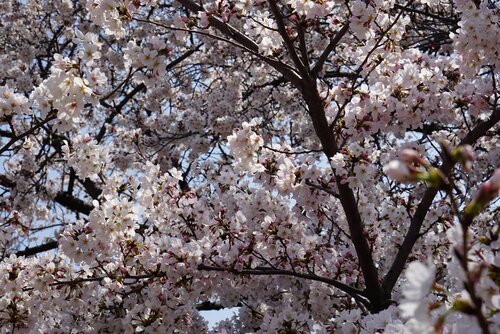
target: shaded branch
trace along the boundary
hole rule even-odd
[[[323,65],[331,53],[336,47],[342,38],[347,32],[348,31],[350,22],[348,22],[344,24],[344,25],[336,34],[322,53],[316,62],[311,71],[312,75],[315,76],[320,72]]]
[[[268,0],[272,12],[274,16],[278,29],[278,31],[283,40],[293,62],[303,77],[309,76],[307,66],[308,68],[308,64],[304,64],[297,54],[295,47],[292,40],[288,34],[287,29],[284,23],[282,15],[279,9],[276,4],[275,0]]]
[[[102,192],[102,189],[99,188],[96,184],[96,183],[88,179],[86,179],[82,181],[81,179],[77,178],[78,180],[83,186],[88,195],[93,199],[98,199],[98,198]]]
[[[379,281],[377,269],[374,262],[370,246],[367,240],[363,222],[359,212],[356,199],[352,190],[347,183],[346,185],[340,176],[335,175],[336,182],[339,192],[338,197],[346,216],[352,241],[355,248],[358,260],[362,271],[368,297],[371,303],[372,310],[376,311],[381,310],[387,307],[389,302],[387,296],[384,296]],[[317,89],[315,81],[304,83],[306,84],[301,90],[308,107],[308,111],[312,121],[315,132],[321,143],[325,155],[330,159],[339,151],[334,134],[327,120],[322,100]]]
[[[106,131],[106,124],[110,124],[116,116],[120,113],[122,108],[126,105],[127,102],[131,99],[138,93],[144,90],[146,90],[146,86],[142,82],[126,95],[114,109],[109,116],[105,119],[104,123],[101,128],[95,139],[98,143],[100,143],[104,136]],[[109,107],[112,108],[111,104]],[[101,103],[102,105],[102,100]]]
[[[88,215],[92,211],[94,207],[90,204],[80,199],[76,198],[65,192],[59,192],[54,199],[54,201],[63,206],[71,210]]]
[[[60,192],[54,197],[53,201],[73,211],[81,213],[88,215],[93,209],[93,205],[73,196],[67,192]],[[16,182],[10,179],[4,175],[0,175],[0,185],[7,188],[13,188],[16,186]]]
[[[196,305],[196,309],[199,311],[215,311],[225,309],[229,307],[227,307],[215,302],[206,301]],[[244,306],[240,303],[239,303],[234,306],[231,307],[240,307]]]
[[[35,255],[39,253],[55,249],[59,246],[58,245],[57,241],[53,240],[38,246],[27,248],[21,251],[16,252],[16,256],[20,257],[21,256],[30,256]]]
[[[203,264],[198,266],[198,270],[211,271],[226,272],[238,275],[281,275],[307,279],[322,282],[335,287],[353,297],[363,297],[361,299],[366,306],[367,302],[367,294],[366,292],[352,287],[334,279],[327,278],[323,277],[313,274],[299,273],[299,272],[267,267],[257,267],[254,269],[246,269],[239,271],[234,271],[226,269],[221,267],[215,266],[208,266]]]
[[[19,135],[12,136],[8,143],[3,146],[0,150],[0,154],[4,153],[6,151],[16,142],[33,133],[46,124],[57,117],[57,113],[55,112],[51,112],[47,117],[46,119],[36,124],[32,127],[26,131]]]
[[[354,73],[339,71],[326,71],[323,76],[323,78],[347,78],[353,80],[357,79],[360,76],[356,73]]]
[[[401,4],[396,4],[395,3],[394,8],[407,12],[418,14],[432,18],[452,25],[457,26],[459,19],[453,19],[444,17],[428,12],[406,6],[400,5]]]
[[[4,130],[0,130],[0,135],[1,137],[12,138],[14,137],[14,134],[12,132]]]

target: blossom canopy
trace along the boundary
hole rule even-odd
[[[500,2],[491,0],[384,1],[375,0],[1,0],[0,5],[0,321],[1,333],[500,333],[500,240],[499,236],[500,140]],[[235,315],[209,328],[203,311],[235,309]]]

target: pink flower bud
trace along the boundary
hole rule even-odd
[[[492,200],[499,195],[500,187],[500,168],[496,169],[494,173],[490,179],[482,185],[472,201],[467,205],[464,211],[465,215],[470,216],[474,216],[478,215],[481,210]]]
[[[451,156],[454,160],[458,162],[464,167],[465,171],[470,171],[472,167],[472,162],[476,160],[476,155],[471,145],[463,145],[465,146],[460,146],[455,149],[451,152]]]
[[[414,181],[415,179],[410,170],[406,164],[402,162],[397,160],[393,160],[388,163],[383,169],[384,173],[390,178],[400,182]]]
[[[461,146],[461,151],[464,158],[465,159],[471,161],[475,161],[476,159],[476,155],[472,146],[470,145],[463,145],[465,146]]]
[[[500,188],[500,168],[496,169],[494,173],[490,179],[482,185],[479,191],[478,197],[478,201],[480,199],[485,202],[488,202],[498,196]]]
[[[418,152],[412,149],[403,149],[400,153],[401,160],[405,162],[417,164],[426,165],[427,163],[426,159],[421,156]]]
[[[500,168],[497,168],[492,176],[489,181],[489,182],[493,183],[492,184],[497,190],[498,191],[500,187]]]

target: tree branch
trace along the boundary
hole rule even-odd
[[[337,187],[339,191],[339,199],[346,216],[352,241],[355,248],[358,260],[362,271],[368,297],[371,303],[372,310],[376,311],[386,308],[389,302],[388,298],[384,295],[380,285],[377,269],[374,262],[369,244],[365,236],[364,225],[358,209],[356,199],[352,190],[347,184],[343,183],[341,177],[335,175]],[[314,79],[312,82],[307,82],[305,86],[301,89],[303,96],[308,106],[308,110],[316,133],[322,145],[323,151],[328,159],[334,156],[339,150],[333,133],[326,118],[323,103],[317,89]]]
[[[453,19],[444,17],[428,12],[427,12],[406,6],[400,5],[401,4],[396,4],[395,3],[394,8],[407,12],[418,14],[432,18],[452,25],[457,26],[459,19]]]
[[[335,287],[353,297],[361,297],[362,302],[367,306],[367,294],[366,292],[352,287],[334,279],[327,278],[311,274],[301,273],[294,271],[265,267],[257,267],[254,269],[246,269],[239,271],[230,270],[217,266],[202,265],[197,266],[199,270],[209,271],[228,272],[237,275],[254,275],[258,276],[267,275],[281,275],[307,279],[322,282]]]
[[[199,311],[214,311],[225,309],[228,307],[215,302],[206,301],[196,305],[196,309]],[[230,307],[240,307],[244,306],[240,303],[237,304]]]
[[[58,247],[58,245],[57,241],[53,240],[38,246],[27,248],[23,250],[16,253],[16,256],[20,257],[21,256],[30,256],[35,255],[42,252],[48,251],[54,249]]]
[[[313,67],[311,71],[312,75],[315,76],[320,72],[322,68],[324,63],[327,59],[330,54],[336,47],[342,38],[347,32],[348,31],[350,22],[349,21],[344,24],[344,25],[336,34],[322,53]]]
[[[57,117],[57,113],[55,112],[51,112],[47,117],[46,119],[36,124],[32,127],[26,131],[19,135],[16,135],[11,138],[12,139],[0,149],[0,154],[1,154],[8,150],[16,141],[20,140],[29,135],[33,133],[40,128],[49,122]]]
[[[282,38],[293,62],[303,77],[308,77],[309,75],[306,65],[308,66],[308,64],[304,64],[299,58],[294,45],[288,34],[287,29],[283,21],[282,15],[276,4],[275,0],[270,0],[268,1],[278,27],[278,31]]]
[[[354,80],[359,77],[359,74],[355,73],[346,72],[340,71],[326,71],[323,76],[323,78],[347,78],[353,80]]]
[[[67,192],[60,192],[52,199],[57,203],[73,211],[81,213],[88,215],[93,209],[93,205],[90,204],[80,199],[73,196]],[[4,175],[0,175],[0,185],[7,188],[13,188],[16,186],[16,182],[11,180]]]
[[[94,182],[89,179],[86,179],[82,181],[81,179],[77,178],[78,180],[83,186],[88,195],[93,199],[98,199],[98,198],[102,192],[102,188],[101,190]]]
[[[259,45],[256,43],[240,31],[216,17],[210,14],[209,19],[210,25],[217,29],[226,36],[232,39],[240,44],[257,56],[266,63],[279,72],[289,81],[296,85],[300,85],[301,77],[296,72],[292,70],[285,64],[279,61],[259,54]],[[184,7],[195,13],[197,13],[204,10],[202,6],[191,0],[178,0]]]
[[[86,215],[90,214],[94,207],[90,204],[80,199],[76,198],[65,192],[59,192],[54,199],[54,201],[63,206],[73,211],[82,213]]]

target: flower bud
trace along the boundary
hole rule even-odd
[[[474,308],[470,301],[463,299],[456,299],[453,303],[452,308],[453,310],[461,312],[469,315],[474,314],[475,309]]]
[[[444,182],[445,177],[439,168],[431,167],[427,172],[421,173],[418,176],[419,180],[426,181],[429,186],[432,187],[438,187],[445,183]]]
[[[470,171],[472,167],[472,162],[476,160],[476,155],[471,145],[462,145],[464,146],[459,146],[456,148],[451,152],[451,156],[453,160],[458,162],[463,166],[465,171]]]
[[[500,168],[495,170],[495,171],[491,178],[482,185],[472,201],[467,205],[464,211],[465,215],[470,216],[475,216],[493,199],[498,196],[500,189]]]
[[[418,165],[426,165],[428,164],[427,160],[420,155],[416,150],[410,149],[403,149],[400,153],[401,160],[408,163],[412,163]]]
[[[390,178],[400,182],[409,182],[417,180],[410,170],[408,166],[400,161],[394,160],[388,163],[383,169],[384,173]]]

